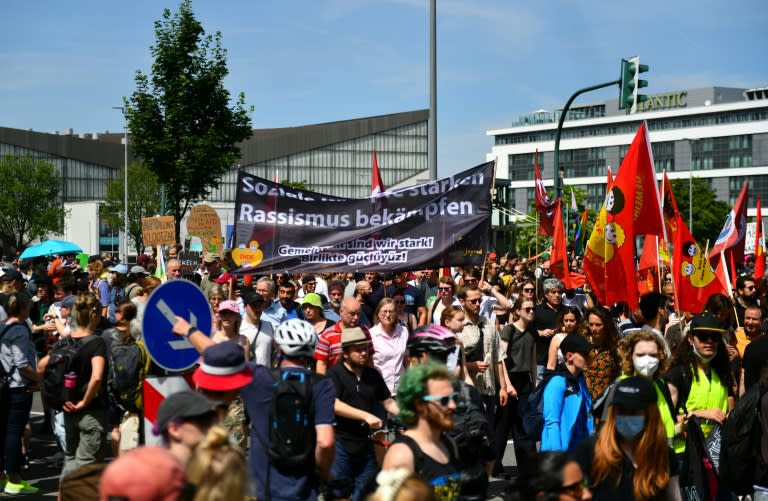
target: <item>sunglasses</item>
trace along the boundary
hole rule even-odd
[[[534,292],[534,288],[522,288],[523,292],[531,293]]]
[[[446,407],[451,403],[449,402],[457,403],[459,394],[456,392],[450,394],[441,396],[433,396],[429,395],[421,397],[424,402],[435,402],[439,403],[442,407]]]
[[[479,298],[475,299],[469,299],[465,301],[469,302],[473,304],[480,304],[482,300],[482,298]]]
[[[717,343],[722,339],[721,335],[716,333],[698,332],[694,332],[694,336],[703,342],[713,342]]]
[[[469,283],[477,283],[478,281],[478,279],[470,278],[466,278],[468,279],[464,279],[464,282]]]
[[[403,300],[396,300],[395,303],[398,304],[405,304],[405,301]]]
[[[756,286],[752,285],[753,286],[745,286],[746,291],[747,290],[750,290],[751,291],[756,289]]]
[[[530,313],[534,311],[534,309],[533,307],[530,307],[526,308],[522,308],[523,311],[527,313]]]
[[[449,292],[453,289],[450,287],[439,287],[438,290],[442,292]]]

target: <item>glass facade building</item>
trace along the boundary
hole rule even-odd
[[[749,214],[754,215],[756,197],[759,193],[764,201],[768,198],[768,93],[763,89],[742,89],[709,87],[670,92],[651,96],[636,114],[628,115],[618,109],[617,99],[583,106],[569,112],[562,131],[559,162],[565,184],[583,189],[588,195],[585,205],[591,209],[599,210],[605,195],[606,174],[609,167],[616,175],[632,140],[642,121],[647,121],[657,175],[667,172],[670,179],[686,179],[690,176],[705,178],[721,200],[733,204],[745,180],[750,179]],[[509,179],[508,209],[528,214],[533,202],[533,167],[537,150],[545,186],[551,187],[554,167],[554,141],[560,112],[538,112],[515,120],[512,127],[487,131],[493,138],[493,147],[487,155],[488,159],[498,158],[497,177]]]

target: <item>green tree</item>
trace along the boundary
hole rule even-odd
[[[62,179],[55,167],[50,163],[27,156],[4,156],[0,158],[0,177],[4,186],[0,193],[0,235],[9,241],[16,250],[21,250],[34,240],[43,238],[50,233],[63,233],[65,211],[62,200]]]
[[[294,188],[303,190],[307,190],[307,184],[308,184],[306,180],[294,181],[290,181],[286,179],[286,180],[281,181],[281,184]]]
[[[221,176],[233,166],[241,154],[236,144],[251,136],[250,108],[246,109],[244,93],[240,93],[236,103],[230,107],[230,92],[223,87],[223,80],[228,73],[226,62],[226,51],[221,45],[221,32],[208,36],[191,9],[191,0],[184,0],[176,14],[165,8],[162,19],[155,22],[156,43],[150,48],[154,58],[151,77],[138,70],[135,78],[137,89],[130,98],[125,99],[128,122],[134,150],[164,186],[168,213],[175,218],[176,239],[179,238],[180,222],[192,204],[207,197],[212,190],[218,187]]]
[[[728,203],[717,199],[716,194],[706,179],[695,177],[691,181],[692,186],[693,218],[691,232],[703,250],[708,238],[711,249],[720,232],[730,210]],[[689,225],[689,179],[676,179],[670,181],[673,193],[676,199],[680,213],[686,225]]]
[[[141,222],[142,218],[154,216],[160,212],[160,185],[156,175],[142,163],[128,165],[128,235],[135,249],[140,253],[144,249]],[[108,224],[123,229],[125,208],[124,193],[124,170],[122,168],[118,177],[108,181],[105,202],[101,207],[101,215]]]

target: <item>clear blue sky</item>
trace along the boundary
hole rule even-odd
[[[618,78],[620,58],[638,55],[651,67],[649,93],[715,85],[742,87],[768,86],[768,8],[764,0],[723,1],[699,0],[633,2],[597,0],[438,0],[438,168],[440,177],[483,162],[491,144],[484,131],[509,125],[515,117],[541,108],[553,110],[578,88]],[[255,110],[252,116],[254,128],[295,126],[428,108],[428,0],[195,0],[192,8],[208,33],[221,30],[230,72],[225,84],[233,95],[242,91]],[[112,108],[133,92],[135,70],[149,71],[152,62],[149,48],[154,42],[154,21],[160,19],[164,6],[175,10],[179,3],[167,0],[96,1],[2,0],[0,7],[0,126],[51,132],[72,127],[76,133],[122,130],[122,115]],[[618,89],[612,88],[580,98],[577,104],[617,97]]]

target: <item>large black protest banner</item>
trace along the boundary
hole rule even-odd
[[[330,270],[343,271],[368,271],[403,270],[461,265],[482,265],[487,251],[491,209],[491,191],[495,163],[489,162],[452,176],[418,185],[385,192],[375,197],[360,199],[339,198],[289,187],[241,172],[237,185],[234,261],[244,268],[264,273],[288,271],[295,272]]]

